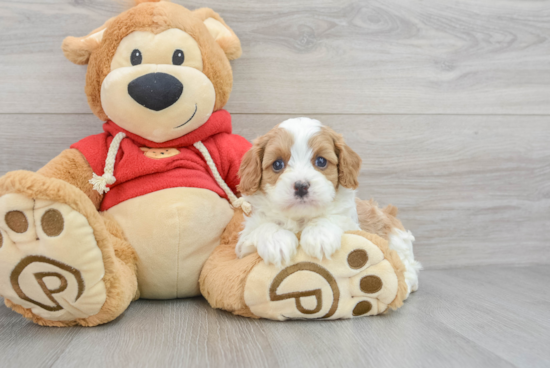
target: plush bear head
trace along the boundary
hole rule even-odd
[[[64,40],[62,48],[67,58],[77,64],[87,64],[86,89],[89,104],[94,114],[104,121],[111,120],[126,130],[149,140],[159,143],[180,137],[196,129],[205,123],[213,112],[222,108],[228,100],[232,86],[232,73],[229,61],[241,56],[240,41],[219,15],[210,9],[204,8],[191,11],[181,6],[167,1],[149,0],[135,0],[136,6],[109,20],[101,27],[82,38],[69,37]]]

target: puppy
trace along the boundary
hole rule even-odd
[[[349,147],[345,144],[343,137],[314,119],[304,118],[297,118],[284,121],[265,135],[255,140],[253,147],[247,152],[243,158],[239,174],[241,178],[239,189],[245,200],[251,204],[253,209],[252,215],[247,218],[236,248],[237,256],[241,258],[257,250],[259,254],[265,261],[279,266],[283,263],[288,263],[295,254],[299,244],[308,255],[321,259],[330,256],[340,248],[342,233],[351,230],[360,230],[355,200],[355,190],[358,186],[358,177],[362,159]],[[301,232],[300,241],[295,235]]]

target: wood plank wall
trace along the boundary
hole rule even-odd
[[[411,0],[366,1],[348,0],[308,0],[176,1],[191,9],[208,6],[218,11],[241,38],[244,57],[233,62],[235,83],[232,96],[226,108],[233,114],[235,131],[251,140],[281,121],[292,116],[314,116],[343,134],[364,159],[359,196],[399,206],[403,222],[416,235],[416,254],[428,269],[483,264],[550,263],[550,249],[545,233],[550,227],[550,3],[532,0]],[[0,174],[17,169],[36,170],[76,140],[101,131],[101,123],[91,114],[83,91],[85,67],[73,65],[63,57],[60,47],[63,37],[84,35],[124,9],[123,0],[0,1]]]

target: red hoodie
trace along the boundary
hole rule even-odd
[[[103,125],[104,133],[87,137],[71,146],[82,153],[97,175],[103,175],[105,163],[110,145],[115,135],[121,131],[127,136],[122,140],[116,157],[114,169],[115,183],[109,186],[110,190],[105,194],[100,210],[104,211],[126,200],[163,189],[178,187],[191,187],[208,189],[227,199],[227,195],[216,182],[202,154],[192,145],[201,140],[208,150],[221,176],[234,193],[239,182],[238,172],[242,157],[251,146],[247,140],[240,136],[232,134],[231,117],[227,111],[221,110],[213,113],[207,122],[200,127],[186,135],[163,143],[155,143],[127,131],[110,121]],[[146,157],[141,147],[158,148],[177,148],[180,153],[170,157],[158,159]]]

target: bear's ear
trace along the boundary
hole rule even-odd
[[[82,37],[70,37],[65,38],[62,44],[62,49],[66,58],[72,62],[79,65],[87,64],[91,54],[100,44],[107,26],[104,25],[86,36]]]
[[[241,42],[233,31],[216,12],[208,8],[201,8],[193,11],[194,15],[200,18],[204,23],[209,32],[221,48],[222,48],[229,60],[233,60],[238,58],[242,55]]]
[[[134,3],[136,6],[142,4],[140,3],[155,2],[159,2],[162,0],[134,0]]]

